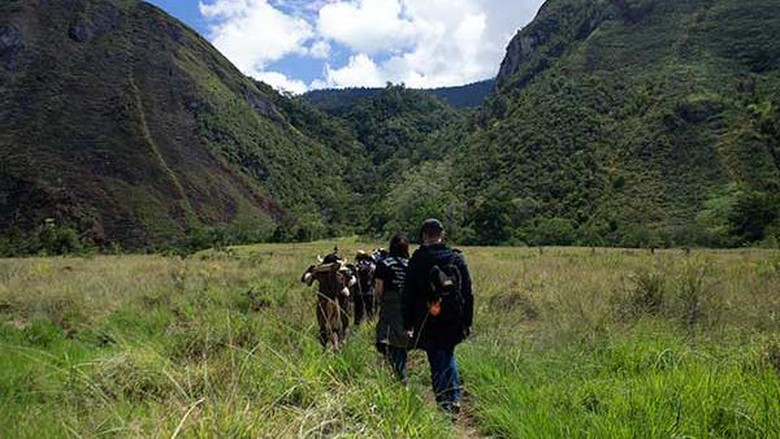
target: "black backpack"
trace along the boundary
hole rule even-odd
[[[455,264],[458,255],[454,251],[447,263],[435,265],[431,268],[428,274],[429,293],[428,308],[430,317],[443,322],[461,323],[463,318],[465,305],[461,290],[462,282],[460,270]]]

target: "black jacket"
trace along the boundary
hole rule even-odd
[[[422,246],[416,250],[410,260],[406,280],[404,286],[404,325],[407,330],[414,330],[414,347],[423,349],[452,348],[464,339],[464,328],[471,327],[473,320],[473,294],[470,274],[463,255],[459,253],[455,253],[443,244],[432,244]],[[428,315],[427,303],[430,296],[430,288],[428,284],[428,274],[434,265],[447,265],[451,260],[461,273],[461,293],[465,302],[463,319],[459,322],[440,322]]]

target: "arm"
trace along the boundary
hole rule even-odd
[[[461,273],[461,291],[464,301],[464,326],[469,329],[473,323],[473,317],[474,299],[472,287],[472,283],[470,273],[464,257],[461,254],[458,260],[459,269]]]
[[[378,305],[381,303],[381,299],[384,292],[384,282],[387,277],[386,268],[385,264],[378,264],[372,272],[371,275],[373,283],[375,301],[376,300]]]
[[[381,279],[376,279],[375,281],[374,290],[374,294],[377,304],[381,304],[382,296],[384,292],[384,281]]]
[[[408,332],[414,329],[414,321],[415,309],[414,311],[416,288],[416,264],[414,258],[412,258],[409,263],[403,289],[403,309],[404,327]]]
[[[305,271],[301,277],[301,282],[305,283],[307,286],[311,286],[314,280],[313,271],[315,267],[312,265]]]

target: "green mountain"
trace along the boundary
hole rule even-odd
[[[410,190],[409,178],[420,179],[419,172],[427,165],[445,163],[462,142],[465,125],[465,113],[445,105],[429,93],[391,85],[347,108],[338,118],[355,133],[356,138],[364,147],[367,161],[360,177],[350,182],[361,202],[356,211],[363,215],[360,220],[368,226],[364,230],[373,234],[386,235],[401,231],[411,232],[416,228],[424,212],[419,212],[417,205],[419,199],[424,198],[421,193],[411,193],[408,199],[398,196],[398,190]],[[436,185],[432,178],[424,177],[426,184]]]
[[[382,91],[382,88],[347,88],[343,89],[331,89],[315,90],[308,92],[303,95],[304,100],[317,108],[332,114],[340,114],[352,107],[359,101],[373,96]],[[491,79],[460,86],[435,88],[431,89],[418,89],[424,93],[436,97],[442,102],[458,109],[479,107],[494,87],[494,81]]]
[[[352,195],[343,178],[353,144],[335,145],[332,130],[345,134],[313,108],[304,112],[312,116],[307,125],[290,119],[297,116],[277,92],[244,76],[208,43],[184,25],[149,4],[132,0],[13,0],[0,3],[0,221],[0,233],[12,241],[63,227],[99,244],[117,243],[127,248],[146,248],[177,240],[210,226],[252,239],[290,239],[341,233],[352,229],[342,207],[351,204]]]
[[[329,108],[330,122],[339,126],[344,134],[353,139],[358,149],[344,155],[350,158],[345,179],[355,196],[356,203],[347,209],[360,226],[358,232],[382,236],[402,231],[411,232],[416,228],[425,213],[432,214],[437,210],[419,210],[421,194],[410,185],[410,179],[425,182],[426,189],[440,185],[439,178],[420,171],[445,164],[463,141],[467,114],[466,110],[459,110],[445,104],[428,91],[408,89],[401,85],[389,85],[382,89],[372,89],[364,96],[353,99],[359,91],[368,89],[353,89],[327,95],[335,107]],[[310,96],[305,95],[288,101],[310,111]],[[442,201],[435,197],[432,201],[437,205]],[[346,137],[339,143],[346,144]]]
[[[453,240],[473,244],[569,244],[646,246],[775,244],[780,237],[780,72],[780,16],[772,13],[775,1],[701,0],[548,0],[535,20],[513,38],[495,82],[467,86],[441,94],[390,85],[384,88],[316,92],[298,98],[284,95],[243,75],[199,35],[153,6],[134,0],[8,0],[0,8],[0,254],[68,251],[82,240],[134,249],[159,248],[173,242],[193,247],[216,242],[305,240],[358,232],[383,236],[400,231],[412,233],[424,217],[443,217]],[[492,92],[477,110],[454,108],[466,101],[488,93]]]
[[[549,0],[531,24],[518,33],[511,43],[496,82],[496,92],[481,109],[456,164],[454,180],[466,205],[466,223],[475,242],[575,243],[623,245],[736,245],[776,238],[780,232],[780,111],[780,20],[775,1],[705,0]]]

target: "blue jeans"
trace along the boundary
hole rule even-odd
[[[454,354],[454,348],[447,349],[432,349],[426,350],[427,357],[430,365],[433,390],[438,404],[445,410],[450,411],[456,406],[460,398],[461,392],[456,362]]]

